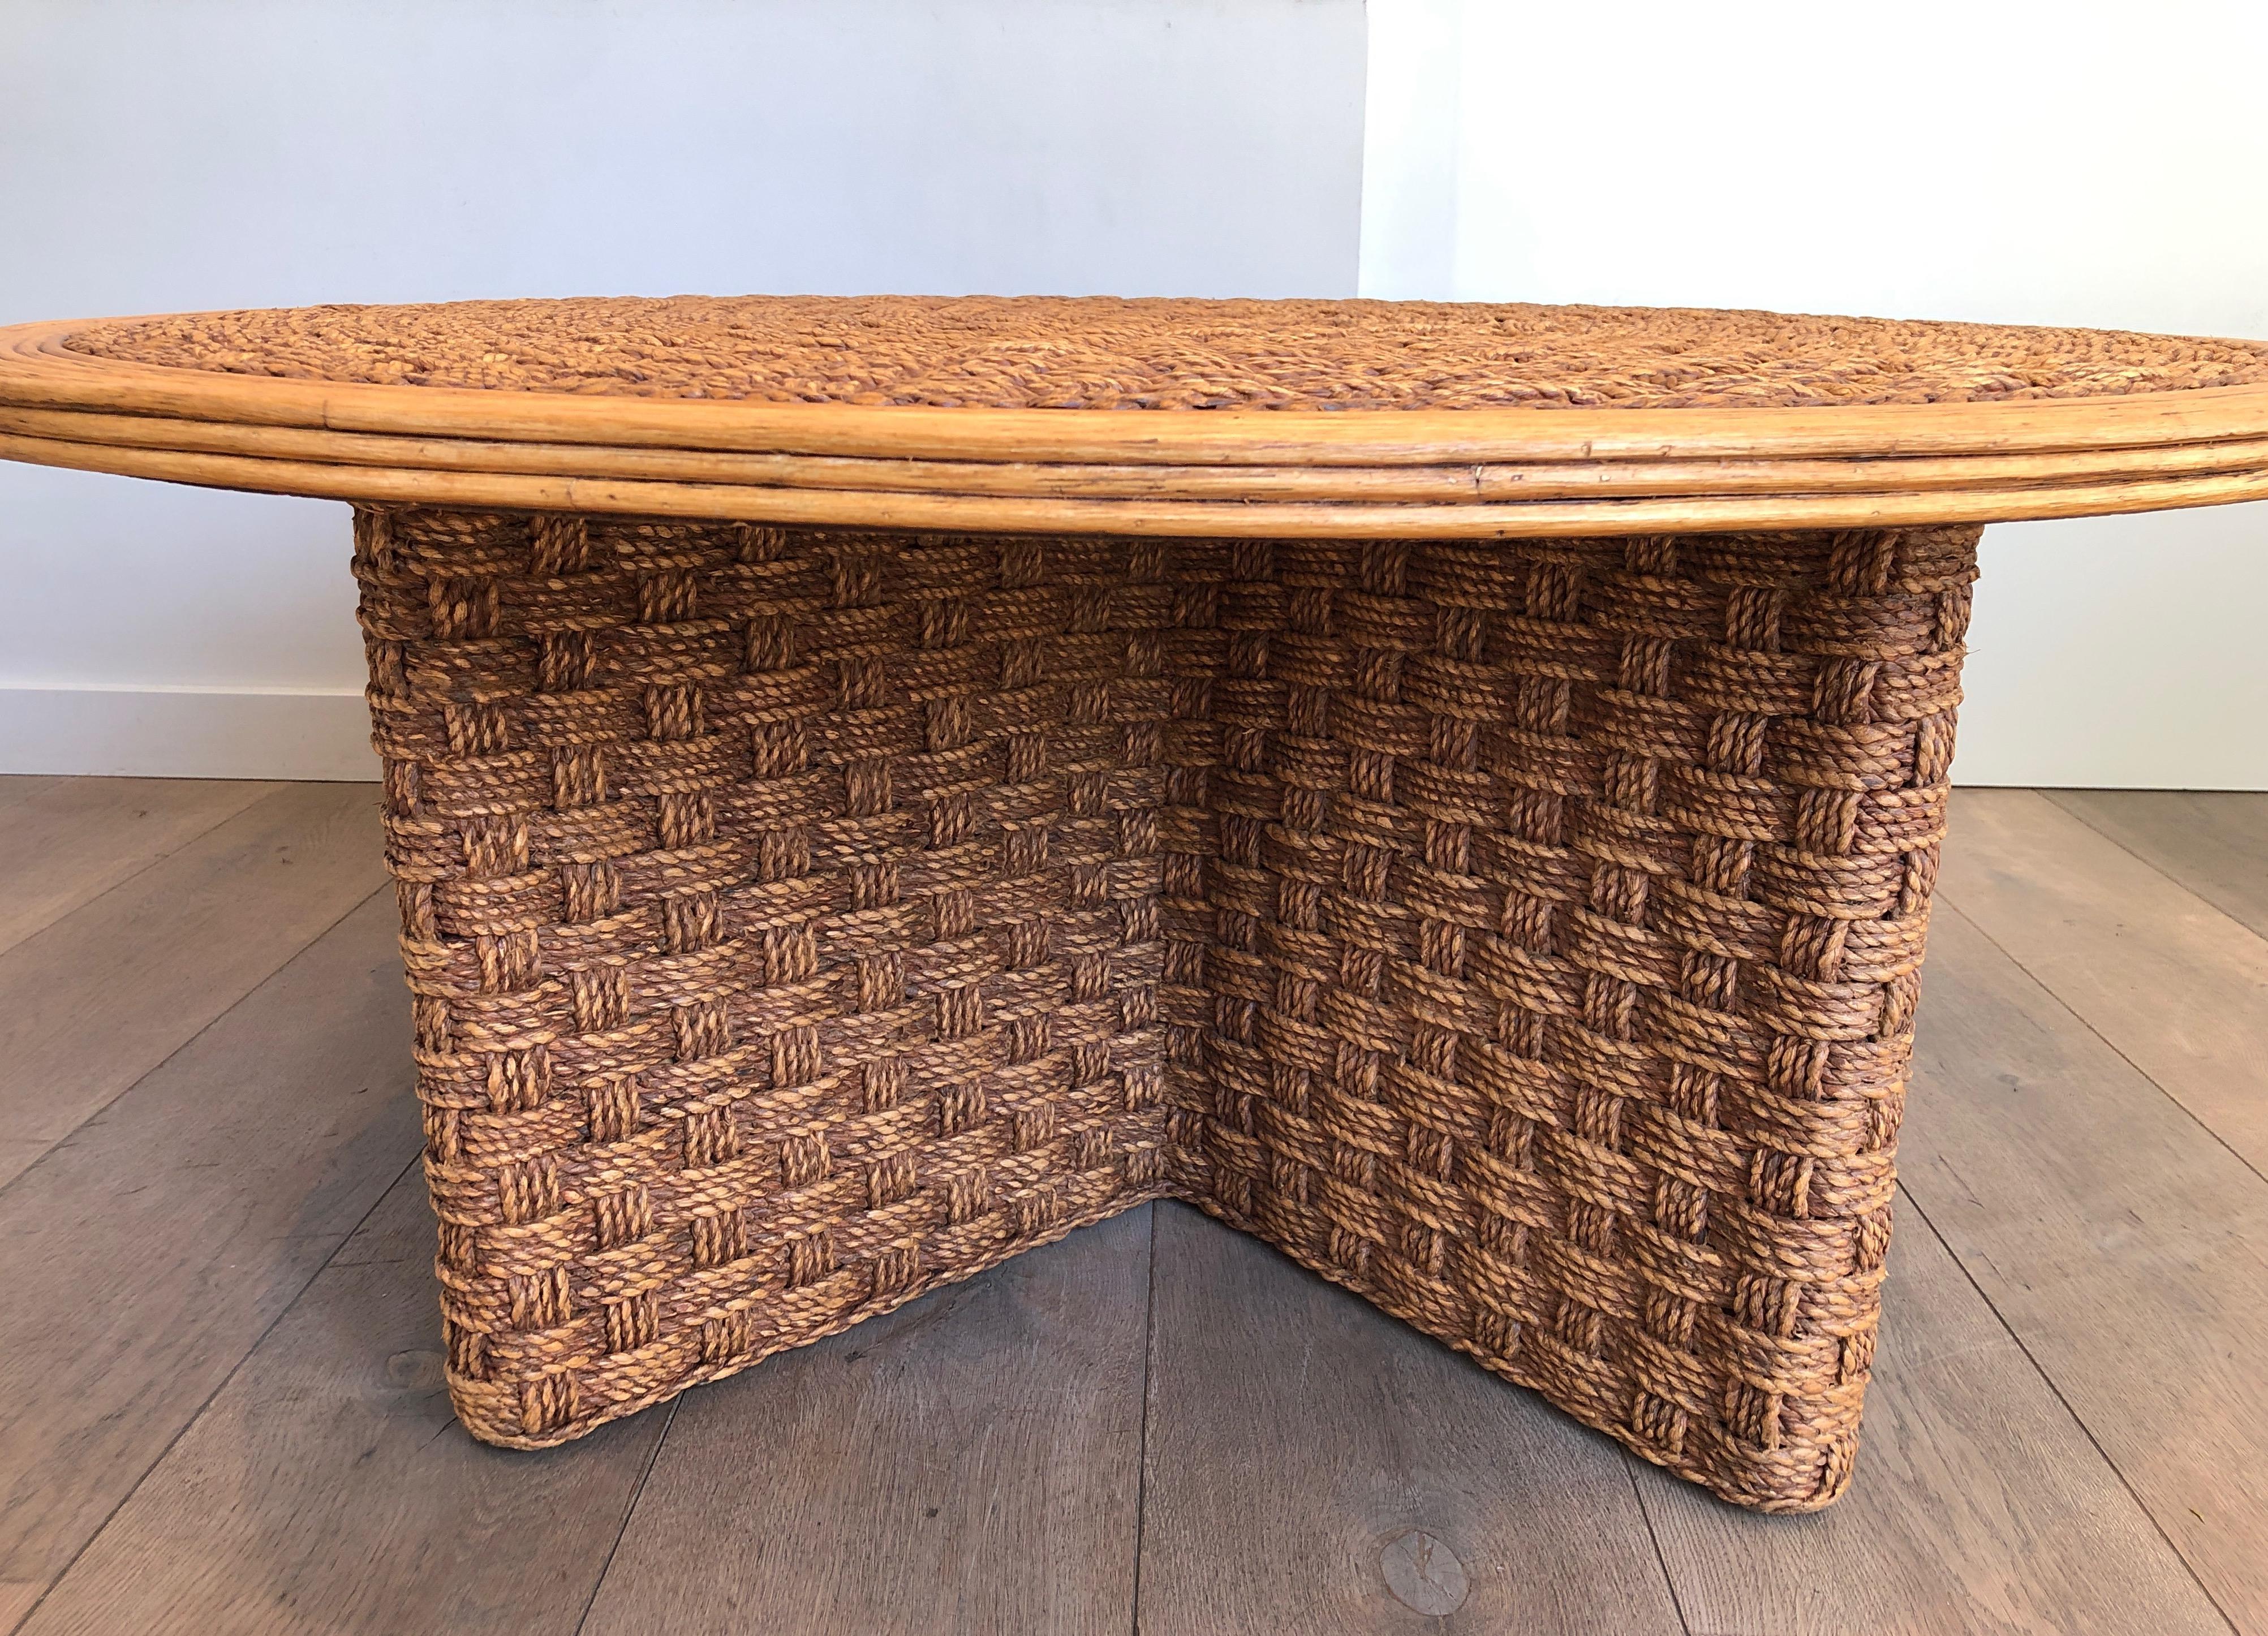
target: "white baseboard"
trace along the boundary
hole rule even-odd
[[[379,777],[379,762],[370,748],[368,712],[360,691],[306,692],[0,686],[0,773],[77,774],[225,778],[371,781]]]

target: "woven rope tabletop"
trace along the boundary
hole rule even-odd
[[[70,337],[68,349],[93,357],[183,369],[314,380],[671,398],[991,409],[1350,409],[1757,407],[1991,402],[2192,390],[2268,382],[2268,344],[2102,332],[1695,310],[1475,304],[1077,298],[684,298],[326,307],[184,316],[96,325]]]
[[[498,505],[792,523],[1329,537],[1486,537],[1992,520],[2213,503],[2268,493],[2268,343],[2097,331],[1693,310],[1426,303],[955,298],[685,297],[318,307],[34,325],[0,332],[0,454],[100,469],[360,500]]]

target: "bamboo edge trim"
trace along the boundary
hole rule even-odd
[[[2060,455],[1891,456],[1866,459],[1501,463],[1429,467],[1132,467],[1065,462],[901,461],[850,457],[642,449],[235,426],[163,417],[0,407],[0,432],[96,446],[305,461],[325,465],[834,490],[1044,498],[1413,502],[1465,505],[1499,499],[1952,490],[2254,469],[2268,466],[2268,438],[2080,452]]]
[[[26,409],[122,411],[226,424],[531,441],[941,460],[1099,461],[1133,465],[1419,465],[1609,459],[2045,453],[2258,438],[2268,435],[2268,385],[2088,399],[1786,409],[1380,410],[1374,411],[951,409],[918,407],[788,406],[568,396],[454,388],[328,384],[123,365],[66,350],[62,341],[94,320],[48,321],[0,329],[0,402]]]
[[[849,527],[1184,536],[1351,538],[1519,538],[1894,527],[2055,519],[2201,506],[2268,497],[2268,467],[2187,476],[1881,493],[1634,497],[1427,505],[1233,500],[1094,500],[741,485],[361,466],[99,445],[0,432],[0,459],[227,489],[373,503],[588,512]]]

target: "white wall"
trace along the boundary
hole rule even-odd
[[[765,290],[1347,295],[1365,294],[1745,306],[2268,335],[2268,124],[2257,80],[2268,55],[2268,9],[2222,0],[2127,4],[1567,4],[1562,0],[1370,0],[1367,146],[1359,0],[0,0],[0,321],[202,307],[517,294]],[[342,507],[0,465],[0,769],[350,776],[368,770]],[[1958,770],[1965,781],[2268,789],[2268,648],[2253,629],[2268,589],[2268,516],[2248,507],[1991,530]]]
[[[1365,21],[1359,0],[0,0],[0,321],[198,308],[519,295],[764,291],[1349,296],[1357,270]],[[0,464],[0,770],[370,777],[344,507]]]
[[[1564,4],[1562,0],[1372,0],[1361,293],[1372,296],[1736,306],[2268,337],[2268,9],[2257,0],[1862,1],[1859,4]],[[1986,534],[1956,776],[1967,783],[2268,789],[2267,505],[2161,515],[1999,527]]]

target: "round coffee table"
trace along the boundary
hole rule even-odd
[[[2268,345],[2110,334],[1697,312],[1374,303],[741,298],[337,307],[35,325],[0,332],[0,457],[353,503],[373,720],[414,1016],[452,1395],[475,1436],[519,1448],[556,1444],[1152,1198],[1196,1203],[1729,1500],[1772,1511],[1818,1507],[1850,1480],[1889,1229],[1895,1147],[1940,836],[1978,525],[2268,496]]]

